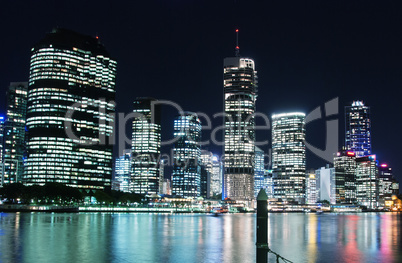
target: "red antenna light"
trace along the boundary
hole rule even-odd
[[[235,50],[236,48],[235,55],[237,57],[239,57],[239,50],[238,37],[239,29],[237,29],[235,30],[236,34],[236,46]]]

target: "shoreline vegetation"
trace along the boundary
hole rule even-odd
[[[137,213],[194,213],[213,214],[217,215],[227,213],[255,213],[254,209],[249,209],[231,200],[221,200],[220,196],[206,200],[202,198],[195,200],[189,200],[174,196],[163,196],[153,195],[149,196],[110,190],[103,191],[99,190],[80,189],[64,185],[60,183],[47,183],[42,186],[38,185],[26,186],[20,183],[7,184],[0,188],[0,212],[78,212]],[[334,213],[384,212],[391,212],[386,210],[368,210],[354,204],[344,205],[332,205],[322,202],[321,204],[311,205],[288,204],[270,201],[267,205],[269,213]]]

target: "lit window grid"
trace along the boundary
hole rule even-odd
[[[225,112],[226,116],[225,121],[225,143],[224,150],[225,154],[224,165],[225,169],[224,176],[225,191],[224,196],[236,200],[242,200],[251,201],[254,197],[254,166],[255,162],[254,155],[255,140],[254,127],[254,117],[257,88],[257,73],[254,69],[254,61],[250,59],[239,58],[239,66],[225,66],[224,71],[224,84]]]
[[[141,113],[141,118],[139,117],[134,118],[132,126],[133,131],[132,134],[132,155],[133,153],[132,164],[131,180],[132,182],[132,192],[139,194],[157,194],[159,191],[160,171],[159,166],[159,162],[161,142],[161,127],[159,123],[152,123],[151,121],[153,116],[150,108],[145,108],[145,106],[140,104],[140,99],[136,105],[141,105],[139,106],[135,106],[134,113]]]
[[[345,141],[347,150],[354,151],[358,157],[361,156],[366,156],[371,154],[371,129],[370,114],[370,110],[369,106],[359,105],[345,107],[345,128],[346,126]]]
[[[185,198],[195,198],[201,196],[201,150],[200,146],[201,134],[201,123],[198,117],[194,114],[189,113],[177,117],[174,122],[174,135],[177,139],[173,150],[174,162],[172,177],[172,194],[179,195]]]
[[[300,202],[305,202],[305,180],[306,166],[305,143],[305,115],[300,113],[281,114],[274,115],[272,121],[272,168],[274,172],[274,194],[276,198],[289,199],[294,199]]]
[[[368,161],[366,162],[358,162],[356,170],[356,194],[357,202],[361,205],[367,206],[369,208],[373,209],[377,207],[378,197],[378,170],[377,166],[375,162]]]
[[[73,110],[84,112],[88,116],[84,119],[72,119],[74,131],[78,133],[80,140],[72,143],[72,151],[49,150],[35,149],[35,142],[38,138],[30,138],[28,149],[27,169],[24,175],[27,185],[37,184],[43,184],[47,182],[60,182],[75,187],[84,188],[103,189],[110,186],[112,147],[84,146],[78,144],[84,140],[89,140],[95,143],[99,142],[98,136],[93,137],[84,134],[93,134],[111,137],[113,132],[113,121],[114,105],[109,102],[105,102],[96,98],[89,98],[78,94],[72,95],[70,89],[76,85],[95,87],[106,92],[102,93],[113,99],[114,93],[116,62],[109,58],[99,55],[94,56],[90,51],[84,51],[76,49],[70,50],[47,48],[33,49],[31,60],[28,100],[28,115],[27,126],[29,130],[54,128],[61,130],[65,129],[63,123],[66,119],[58,116],[65,116],[67,109],[71,108],[68,103],[77,102],[83,102],[84,106]],[[60,87],[42,87],[44,80],[53,80],[60,84]],[[57,140],[62,138],[39,138],[40,142],[53,139]],[[103,120],[109,123],[97,125],[98,120]],[[60,167],[67,167],[64,172],[60,172]],[[105,108],[104,112],[100,111],[98,107]],[[61,149],[63,144],[54,146]],[[41,159],[46,161],[37,162]],[[46,147],[47,143],[42,143]],[[76,159],[80,160],[77,164]]]

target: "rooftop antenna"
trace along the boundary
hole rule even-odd
[[[237,57],[241,56],[239,54],[239,50],[238,37],[239,29],[237,29],[235,30],[236,34],[236,45],[235,52],[235,56]]]

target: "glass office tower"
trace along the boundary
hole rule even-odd
[[[109,54],[97,38],[83,35],[64,29],[55,29],[31,49],[30,72],[27,108],[27,159],[24,174],[24,180],[27,185],[38,184],[42,185],[48,182],[58,182],[70,186],[90,190],[110,188],[112,172],[112,138],[114,127],[116,61],[110,58]]]
[[[196,113],[189,112],[185,112],[174,120],[174,136],[177,141],[175,142],[173,154],[174,160],[174,164],[172,176],[172,194],[181,196],[184,198],[195,198],[200,196],[201,192],[201,151],[200,147],[201,133],[201,123]]]
[[[28,82],[11,82],[7,94],[7,117],[4,126],[4,141],[3,162],[4,168],[3,183],[11,183],[22,182],[22,179],[24,167],[23,161],[25,152],[25,138],[26,133],[25,128],[26,124],[27,96]]]
[[[254,120],[255,106],[257,95],[257,73],[255,70],[255,65],[252,59],[237,57],[224,58],[224,109],[225,113],[224,134],[224,175],[223,198],[227,197],[233,200],[251,202],[254,198],[255,135],[255,124]]]
[[[356,171],[356,195],[357,203],[361,205],[365,206],[370,209],[375,209],[378,205],[378,197],[379,199],[378,190],[378,169],[375,155],[367,156],[356,158],[356,164],[357,162]]]
[[[352,204],[356,203],[356,157],[354,151],[349,151],[343,150],[335,154],[334,158],[335,178],[335,191],[336,203],[345,204]]]
[[[363,101],[353,101],[352,105],[345,107],[345,144],[347,150],[352,151],[356,153],[356,157],[367,156],[371,154],[371,132],[370,111],[370,107],[364,105]]]
[[[137,98],[134,102],[134,111],[135,115],[132,126],[132,179],[132,192],[139,194],[157,194],[159,191],[160,167],[161,128],[161,110],[157,103],[157,100],[153,98]]]
[[[293,112],[295,113],[290,113],[276,114],[272,116],[272,163],[274,187],[274,197],[289,201],[296,201],[300,203],[305,203],[305,186],[306,164],[305,139],[305,114],[303,113]]]
[[[122,155],[115,159],[115,167],[113,185],[113,190],[125,192],[130,192],[131,178],[131,150],[124,150]]]

